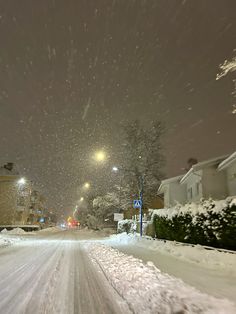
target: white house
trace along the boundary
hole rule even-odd
[[[218,170],[221,174],[223,171],[226,175],[227,193],[228,196],[236,196],[236,152],[234,152],[234,153],[220,163],[218,167]]]
[[[202,198],[224,199],[228,196],[227,189],[227,185],[226,172],[222,171],[218,171],[218,167],[229,155],[220,157],[197,163],[197,164],[193,165],[191,169],[181,178],[180,184],[185,186],[187,190],[187,197],[186,202],[198,202]]]
[[[186,201],[186,186],[180,184],[180,181],[183,176],[179,176],[168,179],[162,181],[160,186],[158,190],[158,194],[164,194],[164,206],[166,207],[170,207],[176,205],[177,202],[181,203],[185,203]]]
[[[217,200],[224,199],[229,196],[236,196],[236,153],[215,158],[195,164],[192,167],[186,174],[171,178],[162,181],[157,194],[164,194],[164,206],[167,208],[173,206],[178,202],[182,204],[189,202],[197,202],[204,198],[212,198]]]

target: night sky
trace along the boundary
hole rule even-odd
[[[226,59],[232,59],[236,45],[236,0],[230,0],[95,0],[0,0],[0,140],[0,162],[14,161],[23,175],[35,182],[40,190],[46,195],[49,205],[57,208],[70,209],[79,197],[81,184],[88,180],[97,184],[104,175],[104,169],[97,169],[91,160],[92,153],[99,148],[104,148],[110,157],[107,169],[116,161],[116,153],[119,148],[119,129],[122,122],[139,118],[146,124],[155,119],[163,121],[166,131],[163,143],[166,160],[166,176],[181,174],[189,157],[195,157],[201,160],[233,152],[236,148],[236,114],[231,113],[234,101],[232,93],[233,89],[234,72],[216,82],[216,76],[219,71],[219,66]]]

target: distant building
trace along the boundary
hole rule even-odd
[[[164,207],[171,207],[178,203],[184,204],[188,202],[198,202],[203,198],[224,199],[229,196],[236,196],[236,151],[232,155],[228,155],[215,158],[194,164],[192,166],[186,174],[181,176],[170,178],[162,181],[157,194],[164,194]]]
[[[18,172],[16,171],[13,163],[8,163],[1,167],[0,168],[0,225],[17,224],[26,224],[29,212],[30,196],[30,186],[27,182],[22,182]]]

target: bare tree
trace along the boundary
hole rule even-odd
[[[142,125],[140,121],[136,120],[136,121],[126,124],[123,129],[123,139],[121,153],[123,176],[123,189],[129,190],[130,201],[135,197],[139,197],[139,193],[142,185],[143,189],[143,197],[144,205],[148,206],[151,201],[155,198],[160,182],[163,177],[163,168],[164,160],[162,152],[161,139],[163,132],[163,125],[158,121],[153,122],[147,126]]]

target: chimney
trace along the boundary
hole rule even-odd
[[[12,171],[14,166],[14,163],[10,162],[8,162],[5,166],[4,164],[4,168],[10,171]]]

